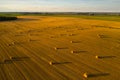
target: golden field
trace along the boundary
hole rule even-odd
[[[97,20],[91,20],[79,18],[69,17],[54,17],[46,16],[48,17],[42,16],[17,16],[21,19],[14,21],[8,21],[0,22],[0,80],[120,80],[120,22],[111,21]]]

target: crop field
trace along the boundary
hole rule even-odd
[[[0,22],[0,80],[120,80],[120,22],[118,21],[112,21],[93,19],[89,19],[72,17],[68,17],[64,16],[65,17],[53,16],[18,16],[18,20],[10,21],[4,21]]]

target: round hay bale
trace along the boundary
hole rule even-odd
[[[74,51],[71,51],[71,53],[74,53]]]
[[[53,62],[51,61],[48,63],[51,65],[53,65]]]
[[[53,48],[56,50],[59,48],[55,47]]]
[[[96,59],[100,58],[98,57],[100,56],[95,56]]]
[[[86,73],[85,73],[82,75],[86,78],[88,78],[88,74]]]

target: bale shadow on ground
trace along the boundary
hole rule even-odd
[[[92,78],[96,77],[107,76],[111,74],[109,73],[100,73],[88,74],[86,73],[85,72],[84,77],[88,78]]]

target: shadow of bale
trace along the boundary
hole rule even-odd
[[[30,59],[30,57],[11,57],[9,58],[13,61],[22,61],[26,59]]]
[[[112,58],[116,58],[116,56],[95,56],[96,59],[107,59]]]
[[[91,74],[87,73],[85,73],[82,75],[86,78],[91,78],[95,77],[106,76],[111,75],[108,73],[95,73]]]
[[[52,65],[64,64],[69,64],[73,62],[54,62],[50,61],[49,64]]]
[[[77,53],[75,54],[84,53],[85,53],[89,51],[79,50],[74,50],[70,52],[73,53]]]

